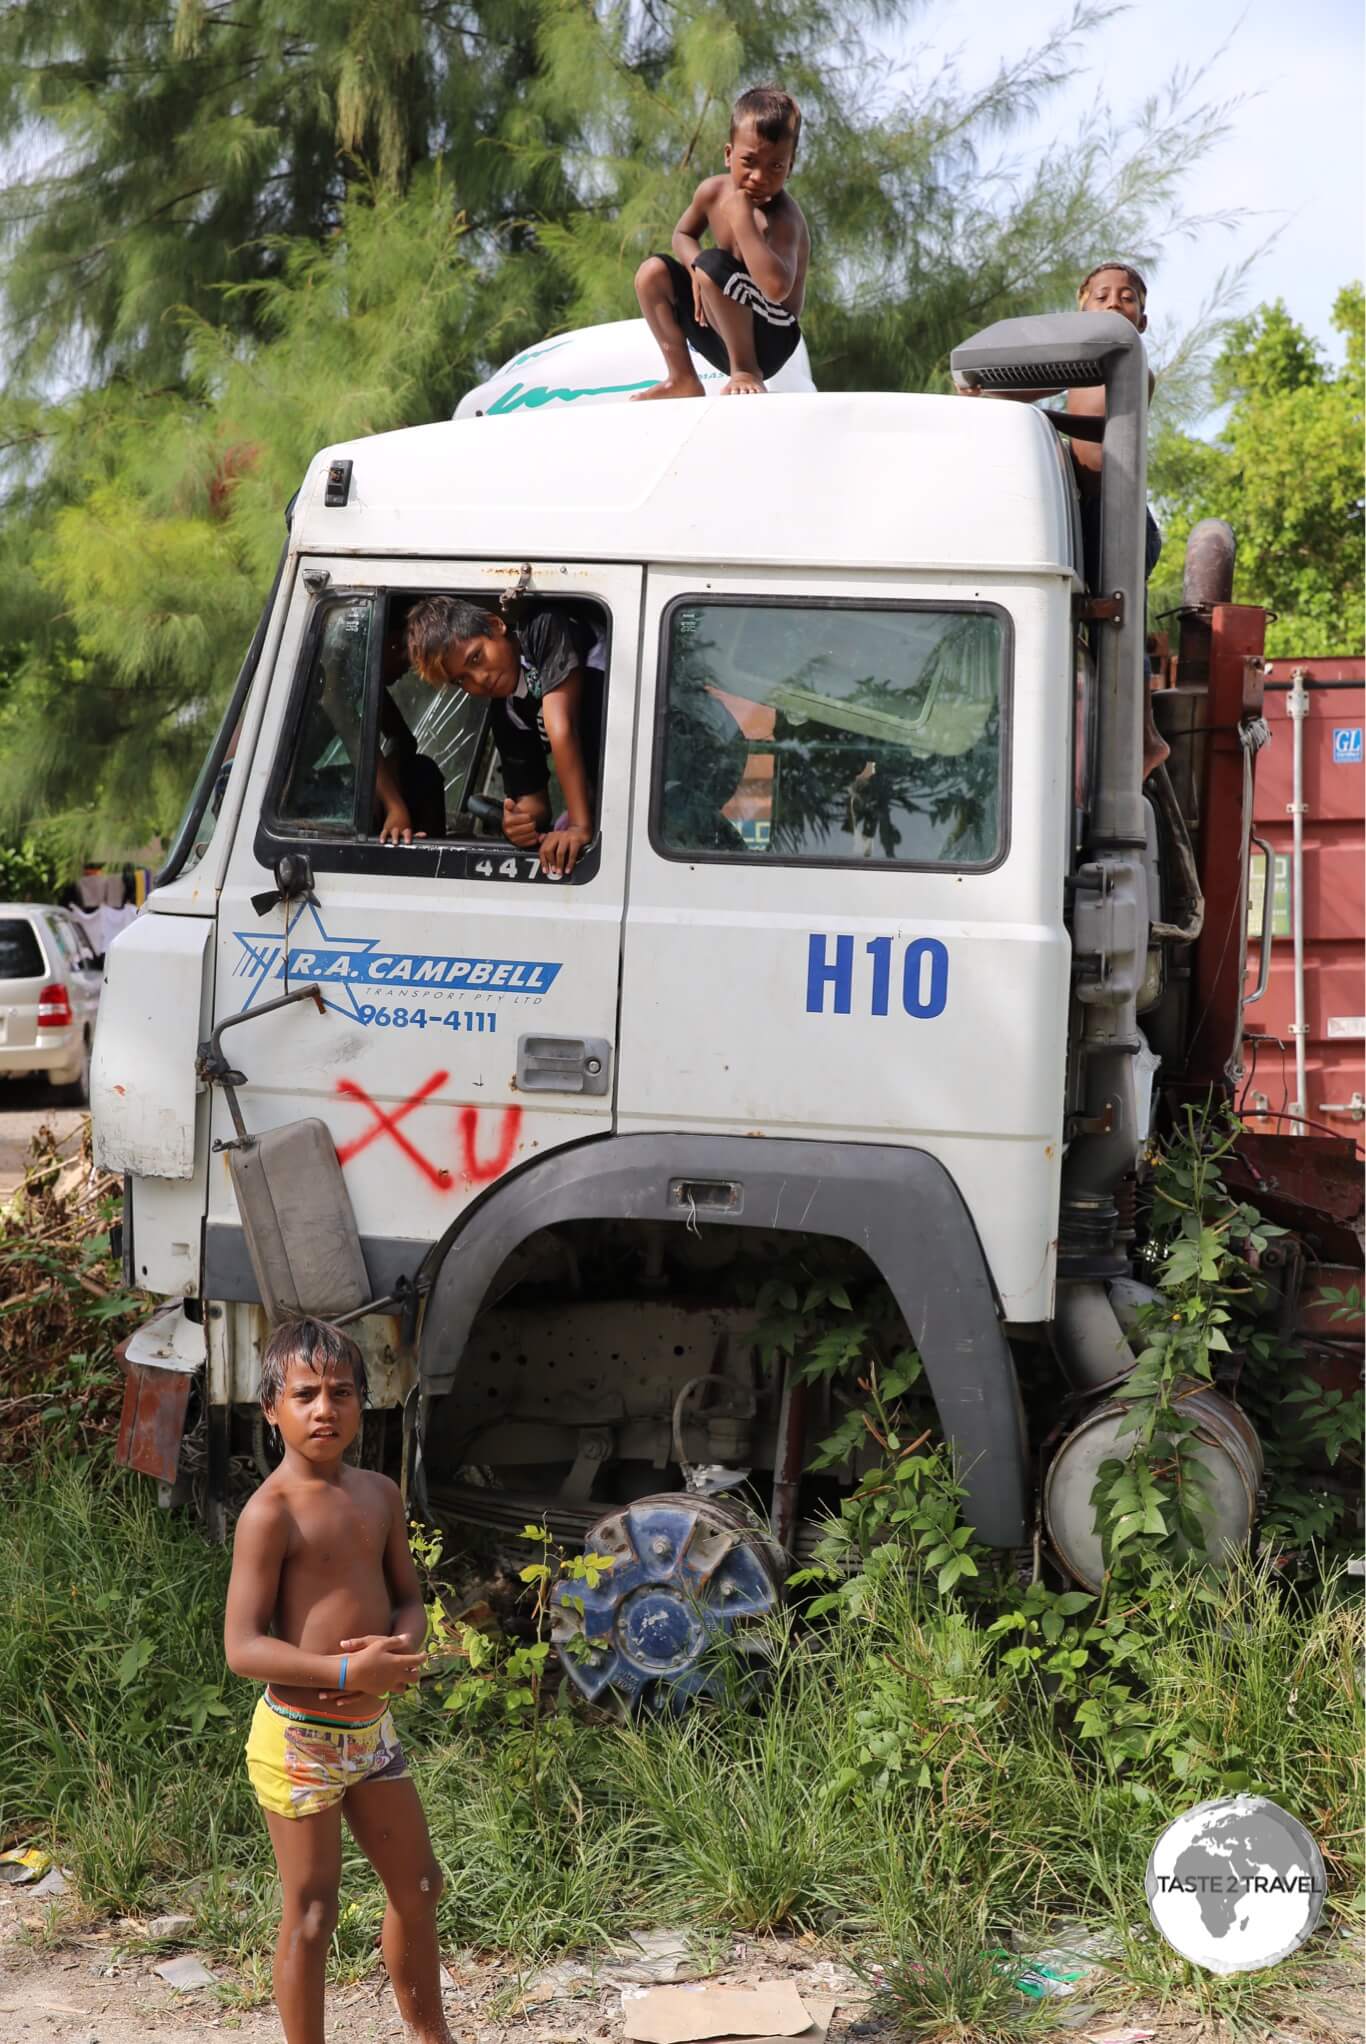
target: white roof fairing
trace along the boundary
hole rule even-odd
[[[824,393],[737,400],[713,398],[533,411],[439,423],[345,443],[322,451],[311,464],[294,512],[293,547],[303,552],[552,560],[559,559],[764,566],[1071,573],[1071,501],[1053,428],[1029,406],[985,400],[878,393]],[[354,463],[348,505],[329,509],[322,503],[326,467],[340,457]]]

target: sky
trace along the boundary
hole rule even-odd
[[[1198,97],[1241,100],[1227,136],[1214,148],[1188,186],[1192,206],[1203,213],[1241,208],[1251,216],[1234,229],[1208,228],[1195,243],[1173,244],[1148,276],[1155,339],[1171,314],[1178,329],[1199,310],[1214,275],[1281,230],[1255,266],[1238,310],[1278,297],[1338,361],[1342,344],[1330,326],[1337,289],[1363,271],[1363,8],[1357,0],[1136,0],[1120,17],[1095,31],[1079,49],[1083,74],[1049,100],[1037,126],[1009,145],[1027,152],[1070,132],[1086,109],[1100,98],[1120,117],[1163,89],[1175,67],[1200,67],[1229,45]],[[933,0],[906,31],[906,42],[958,54],[959,73],[967,84],[984,81],[998,64],[1037,42],[1068,13],[1067,0],[1013,0],[969,9]]]

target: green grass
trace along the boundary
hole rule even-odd
[[[776,1625],[768,1639],[764,1706],[707,1705],[680,1719],[591,1725],[565,1706],[541,1727],[537,1795],[530,1794],[527,1733],[474,1734],[424,1696],[400,1716],[447,1883],[442,1930],[449,1943],[515,1952],[527,1966],[565,1947],[601,1945],[631,1926],[686,1923],[697,1931],[810,1929],[887,1968],[887,2005],[908,2035],[1026,2036],[1030,2013],[981,1956],[1016,1936],[1045,1943],[1060,1917],[1111,1929],[1124,1948],[1112,1988],[1246,2020],[1281,2003],[1308,1961],[1228,1982],[1194,1973],[1147,1930],[1143,1869],[1160,1825],[1220,1787],[1198,1778],[1203,1762],[1272,1796],[1310,1825],[1329,1862],[1339,1920],[1357,1880],[1361,1685],[1359,1615],[1341,1580],[1310,1599],[1249,1568],[1226,1583],[1212,1606],[1176,1589],[1131,1619],[1158,1738],[1151,1758],[1121,1767],[1075,1738],[1037,1674],[1005,1675],[983,1630],[891,1575],[860,1618],[841,1613],[822,1629]],[[277,1903],[270,1849],[241,1764],[254,1692],[226,1673],[220,1648],[227,1561],[182,1520],[159,1513],[141,1484],[60,1462],[0,1482],[0,1844],[33,1838],[56,1846],[92,1909],[149,1914],[191,1897],[200,1936],[264,1992]],[[341,1978],[371,1964],[381,1899],[364,1862],[348,1855],[335,1962]],[[1194,1755],[1190,1781],[1174,1772],[1173,1742]]]

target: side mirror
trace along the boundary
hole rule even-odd
[[[263,916],[281,903],[288,905],[297,901],[306,901],[316,905],[311,864],[306,854],[292,851],[280,854],[274,865],[275,890],[251,896],[251,903],[257,914]]]
[[[313,891],[313,878],[310,862],[306,854],[299,852],[285,852],[275,862],[274,871],[280,898],[287,902],[307,898]]]

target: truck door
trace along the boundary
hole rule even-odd
[[[1039,1311],[1051,1268],[1041,1221],[1056,1200],[1068,950],[1060,912],[1068,765],[1067,690],[1044,697],[1045,654],[1066,674],[1067,641],[1045,645],[1046,605],[1031,592],[1012,592],[1010,606],[962,578],[936,590],[845,574],[699,575],[650,573],[643,635],[642,732],[653,675],[653,752],[638,766],[624,971],[618,1112],[620,1133],[665,1129],[918,1146],[943,1160],[972,1211],[1003,1297]],[[1011,840],[1011,773],[1031,798]]]
[[[325,1013],[304,1002],[232,1031],[224,1047],[245,1078],[239,1101],[250,1132],[317,1115],[329,1124],[343,1167],[374,1287],[381,1292],[491,1183],[552,1148],[610,1131],[614,1112],[615,1048],[641,571],[535,564],[520,603],[569,607],[581,631],[596,624],[601,715],[594,838],[570,880],[553,880],[468,810],[470,796],[500,792],[485,704],[456,690],[431,691],[399,657],[406,605],[433,590],[461,594],[494,612],[519,570],[475,561],[373,561],[303,560],[220,899],[215,1017],[221,1022],[312,981],[322,988]],[[211,1170],[205,1289],[211,1298],[253,1296],[228,1173]],[[383,750],[423,795],[412,807],[429,834],[410,845],[381,844],[374,759]],[[276,861],[290,851],[308,856],[313,889],[288,907],[279,900]],[[232,1136],[225,1100],[215,1093],[213,1135]]]

